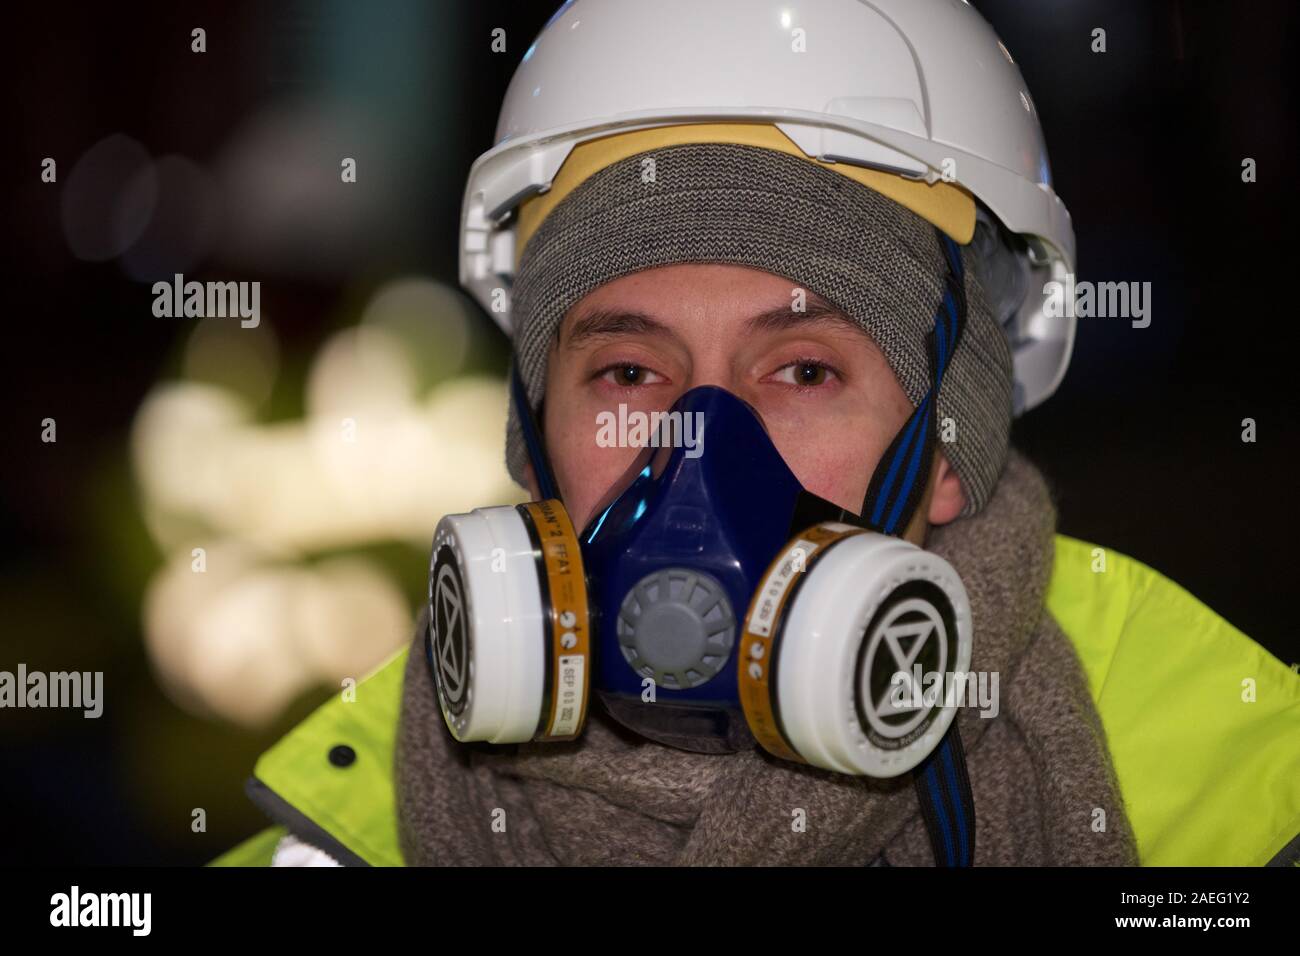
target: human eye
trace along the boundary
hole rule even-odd
[[[809,359],[801,359],[778,368],[773,374],[776,381],[803,390],[808,390],[822,387],[838,379],[839,375],[837,370],[821,361]]]
[[[618,362],[606,366],[597,371],[593,377],[619,388],[635,388],[663,381],[663,377],[645,366],[630,362]]]

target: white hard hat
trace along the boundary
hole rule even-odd
[[[1032,408],[1053,393],[1064,375],[1074,339],[1074,317],[1046,315],[1043,285],[1075,271],[1074,233],[1068,211],[1052,189],[1047,155],[1034,103],[1010,54],[978,12],[958,0],[566,0],[525,53],[506,94],[499,117],[496,145],[477,159],[470,170],[462,209],[459,280],[509,334],[511,327],[509,290],[518,259],[515,209],[526,198],[547,190],[575,146],[600,137],[648,128],[703,123],[762,123],[774,125],[810,159],[873,169],[928,183],[954,182],[981,202],[1018,241],[1014,252],[1028,292],[1001,316],[1013,351],[1017,412]]]

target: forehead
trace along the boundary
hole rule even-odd
[[[860,326],[820,295],[783,276],[739,265],[712,263],[681,263],[639,271],[605,283],[570,307],[556,333],[560,343],[574,348],[592,340],[619,336],[677,332],[700,328],[703,322],[714,334],[731,330],[738,334],[778,331],[797,326],[813,326],[865,335]]]

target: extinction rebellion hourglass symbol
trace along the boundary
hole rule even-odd
[[[469,639],[463,596],[463,587],[450,549],[444,548],[438,559],[433,588],[433,624],[435,640],[434,650],[438,676],[444,701],[451,712],[457,714],[463,711],[467,703],[466,694],[470,656]]]

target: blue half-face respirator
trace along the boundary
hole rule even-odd
[[[759,744],[775,756],[847,774],[889,778],[917,769],[917,787],[939,862],[968,863],[973,856],[973,805],[955,726],[956,702],[921,698],[918,676],[969,671],[972,629],[968,595],[948,562],[899,538],[921,501],[934,449],[935,396],[966,316],[960,252],[950,239],[940,234],[950,269],[930,345],[933,385],[881,460],[858,515],[807,492],[786,465],[754,409],[726,390],[709,386],[690,390],[662,417],[655,444],[645,447],[581,532],[573,527],[558,494],[523,386],[515,375],[512,394],[544,500],[444,517],[435,531],[430,572],[430,627],[425,644],[444,718],[455,739],[498,744],[577,738],[595,697],[613,719],[653,741],[694,752],[727,753]]]

